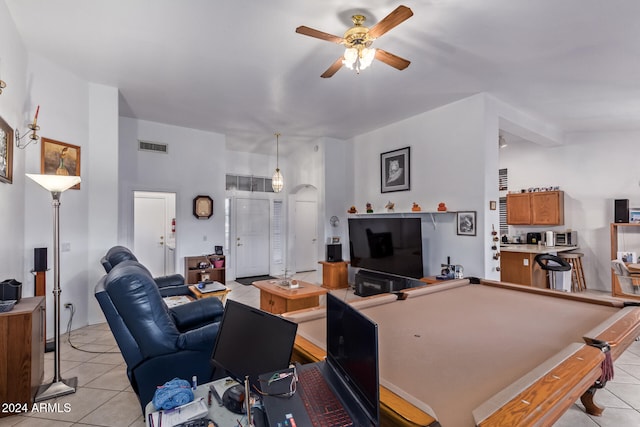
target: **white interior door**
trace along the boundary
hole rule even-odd
[[[296,200],[295,216],[295,242],[296,272],[316,270],[318,260],[317,231],[317,203],[314,201],[306,201]]]
[[[175,239],[175,235],[171,233],[170,226],[171,219],[175,217],[175,202],[170,202],[175,199],[175,194],[144,192],[134,192],[134,244],[133,251],[140,262],[147,267],[154,277],[175,273],[175,263],[171,261],[175,255],[171,243]],[[174,213],[170,219],[172,208]]]
[[[246,277],[264,275],[269,275],[269,261],[270,257],[269,242],[270,227],[269,200],[263,199],[247,199],[237,198],[236,203],[235,217],[236,231],[236,277]]]

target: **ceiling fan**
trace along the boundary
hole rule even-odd
[[[304,26],[296,28],[297,33],[344,45],[346,47],[344,55],[334,62],[320,77],[327,78],[333,76],[343,65],[354,70],[358,73],[369,66],[374,58],[399,70],[404,70],[411,62],[381,49],[375,49],[370,47],[374,40],[378,38],[413,15],[412,9],[401,5],[376,24],[370,28],[364,26],[363,24],[366,19],[364,15],[353,15],[352,19],[354,26],[350,28],[340,37]]]

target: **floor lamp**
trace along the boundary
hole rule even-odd
[[[81,178],[76,176],[42,175],[43,174],[26,174],[27,177],[33,180],[51,193],[53,198],[53,224],[54,228],[53,233],[54,289],[53,287],[54,303],[54,375],[52,383],[48,384],[44,384],[39,387],[34,400],[37,402],[46,400],[73,393],[75,393],[77,386],[77,377],[70,378],[65,380],[61,378],[60,371],[60,279],[59,253],[60,251],[59,234],[59,210],[61,193],[75,185],[81,182]]]

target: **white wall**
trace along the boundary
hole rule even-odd
[[[24,151],[17,149],[13,146],[13,184],[0,183],[0,238],[4,244],[0,245],[0,281],[5,279],[14,278],[23,283],[23,295],[33,295],[33,288],[31,275],[25,275],[25,246],[24,237],[25,223],[24,214],[25,200]],[[0,96],[0,115],[11,128],[22,127],[23,111],[25,104],[27,89],[27,64],[28,56],[11,18],[5,2],[0,2],[0,77],[7,85]],[[31,262],[33,262],[33,252],[31,252]],[[14,144],[13,140],[8,143]]]
[[[27,74],[29,94],[27,112],[20,127],[24,129],[24,123],[32,118],[36,106],[40,105],[38,123],[40,136],[81,147],[81,176],[91,168],[83,151],[87,149],[89,137],[89,84],[37,55],[30,55]],[[88,278],[88,220],[87,209],[89,197],[87,185],[81,184],[81,190],[68,190],[61,196],[60,215],[60,245],[69,247],[69,251],[60,251],[60,271],[61,303],[72,303],[76,309],[74,327],[86,325],[88,308],[87,297],[93,287]],[[33,266],[33,247],[48,247],[49,270],[46,275],[47,287],[47,334],[49,338],[53,336],[53,285],[53,228],[51,195],[33,181],[27,180],[25,187],[25,269],[30,271]],[[25,148],[25,173],[40,173],[41,143]],[[61,324],[66,325],[71,311],[61,308]],[[23,276],[27,281],[25,291],[33,288],[31,274],[25,271]]]
[[[389,201],[394,202],[396,212],[409,212],[413,202],[417,202],[424,211],[436,211],[439,202],[445,202],[449,211],[469,210],[477,212],[478,229],[475,237],[456,235],[455,214],[437,215],[435,228],[430,218],[423,220],[424,264],[426,275],[440,274],[440,263],[445,263],[450,255],[452,263],[464,265],[466,276],[491,277],[484,261],[489,249],[484,224],[486,194],[494,193],[497,200],[497,182],[490,191],[485,188],[486,166],[484,162],[486,145],[486,97],[481,94],[433,110],[354,138],[354,204],[361,213],[365,212],[365,203],[372,203],[374,212],[383,212],[385,204]],[[411,146],[411,191],[380,193],[380,153],[401,148]],[[493,147],[497,157],[497,142]]]
[[[566,135],[566,145],[554,147],[545,147],[532,143],[512,144],[500,151],[500,166],[508,168],[510,190],[535,187],[559,186],[565,193],[565,225],[549,228],[558,231],[568,229],[577,230],[580,249],[584,254],[583,264],[588,289],[611,291],[610,246],[610,224],[613,220],[614,199],[630,199],[630,206],[640,206],[640,173],[637,167],[637,160],[640,155],[640,147],[637,143],[640,132],[620,132],[615,133],[591,133]],[[533,227],[512,227],[510,232],[516,234],[528,231],[541,231],[547,228]],[[640,247],[625,249],[640,252]]]
[[[156,191],[175,192],[177,201],[176,236],[178,271],[184,272],[184,257],[213,253],[215,244],[224,246],[224,213],[226,160],[225,135],[128,118],[121,118],[119,136],[120,141],[119,152],[119,242],[130,247],[133,245],[133,191]],[[198,195],[208,195],[214,200],[214,215],[207,220],[199,220],[193,216],[193,199]],[[138,151],[138,139],[169,144],[168,154]]]

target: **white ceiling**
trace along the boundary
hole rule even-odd
[[[448,103],[484,91],[567,132],[640,129],[640,2],[627,0],[438,0],[406,1],[376,0],[234,0],[5,0],[28,50],[45,57],[88,81],[119,87],[121,95],[121,115],[226,134],[229,148],[273,154],[275,130],[282,133],[282,145],[312,140],[320,136],[346,139]],[[410,67],[400,72],[380,62],[358,75],[344,68],[328,80],[319,77],[342,53],[342,46],[294,33],[300,24],[340,36],[351,25],[350,15],[363,12],[370,27],[402,3],[412,9],[415,15],[377,40],[373,45],[412,61]]]

